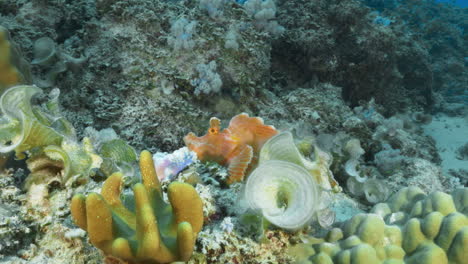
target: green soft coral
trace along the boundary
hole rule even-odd
[[[56,116],[44,114],[39,108],[31,106],[31,99],[42,92],[38,87],[34,86],[21,85],[10,88],[4,93],[0,99],[0,108],[3,115],[0,119],[0,152],[5,153],[15,150],[17,158],[21,159],[25,158],[24,152],[28,151],[32,151],[36,148],[43,147],[50,145],[60,145],[65,135],[70,136],[75,132],[65,129],[72,126],[64,123],[64,119]],[[60,130],[54,129],[54,126],[60,127]]]
[[[377,204],[372,210],[370,214],[358,214],[346,222],[341,230],[336,228],[330,231],[324,239],[317,239],[309,244],[302,244],[293,249],[294,255],[298,256],[307,252],[308,257],[298,257],[298,263],[333,264],[368,264],[388,263],[401,264],[405,263],[416,264],[436,263],[441,264],[464,264],[468,258],[468,219],[467,215],[468,203],[468,188],[455,190],[451,195],[441,192],[435,192],[428,195],[418,188],[413,187],[403,189],[394,195],[385,203]]]
[[[177,182],[171,183],[168,188],[168,199],[170,204],[164,203],[162,191],[155,169],[151,154],[147,151],[142,151],[140,158],[140,167],[142,178],[142,183],[137,183],[133,188],[133,195],[121,195],[122,187],[122,175],[118,173],[113,174],[104,183],[101,194],[92,193],[86,197],[82,195],[77,195],[72,199],[71,210],[74,221],[80,227],[88,232],[91,243],[100,249],[106,254],[122,259],[130,263],[146,263],[150,264],[165,263],[176,261],[188,261],[192,254],[196,237],[203,224],[203,216],[202,201],[193,187],[188,184]]]
[[[0,99],[0,108],[2,112],[0,119],[0,153],[15,151],[17,159],[28,158],[27,163],[31,173],[25,183],[26,188],[35,183],[47,182],[50,178],[60,178],[60,182],[64,183],[70,179],[81,176],[87,177],[99,169],[105,175],[110,175],[125,166],[129,167],[136,159],[135,151],[126,143],[119,139],[103,140],[102,147],[97,151],[90,139],[86,137],[79,143],[73,126],[61,115],[58,98],[61,92],[57,89],[52,90],[47,101],[41,106],[31,104],[32,98],[41,94],[42,90],[35,86],[21,85],[12,87],[5,92]]]
[[[75,177],[80,176],[88,176],[101,167],[103,160],[100,156],[96,154],[89,139],[88,138],[84,138],[81,143],[65,139],[60,146],[52,145],[44,147],[40,155],[36,154],[27,160],[28,167],[31,173],[29,175],[24,184],[24,185],[27,190],[32,183],[40,183],[54,177],[58,169],[60,176],[60,182],[65,183],[70,179],[76,180]]]

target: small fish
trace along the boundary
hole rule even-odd
[[[210,127],[205,136],[197,137],[193,132],[184,137],[184,141],[189,149],[197,153],[198,160],[215,162],[228,167],[229,176],[227,183],[229,184],[243,180],[246,173],[250,165],[256,164],[257,157],[260,149],[267,140],[279,132],[272,126],[265,125],[262,119],[258,117],[250,117],[245,112],[232,118],[228,127],[221,131],[220,123],[220,119],[213,117],[210,120]]]

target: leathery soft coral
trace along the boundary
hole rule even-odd
[[[10,88],[4,92],[0,98],[0,153],[7,153],[14,151],[18,160],[28,158],[27,162],[30,173],[24,184],[27,189],[33,183],[37,184],[58,177],[60,183],[64,183],[76,176],[87,176],[102,165],[102,158],[96,154],[89,139],[85,138],[79,143],[72,125],[61,114],[58,100],[60,93],[59,89],[54,89],[49,93],[49,98],[42,108],[30,102],[32,98],[42,93],[42,90],[35,86],[19,85]]]
[[[101,194],[92,193],[86,197],[82,195],[73,196],[71,207],[72,216],[77,225],[88,232],[91,243],[108,255],[122,259],[130,263],[169,263],[175,261],[188,261],[192,254],[196,238],[203,225],[202,201],[193,187],[188,184],[177,182],[171,183],[168,188],[168,198],[171,205],[164,203],[162,191],[155,169],[151,153],[143,151],[140,156],[140,168],[143,182],[134,185],[133,190],[134,195],[121,195],[122,173],[115,173],[106,180],[102,188]]]
[[[326,263],[345,264],[351,263],[362,264],[394,263],[423,264],[429,263],[446,264],[464,264],[468,258],[468,188],[458,189],[449,194],[441,192],[435,192],[427,195],[420,189],[416,187],[407,187],[395,194],[385,203],[376,204],[370,214],[358,214],[345,223],[342,229],[334,228],[322,239],[315,240],[308,245],[304,244],[297,246],[293,251],[296,256],[306,254],[305,258],[299,258],[297,263],[309,263],[322,264]]]

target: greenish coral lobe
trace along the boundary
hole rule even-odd
[[[41,90],[35,86],[24,86],[16,86],[11,88],[4,93],[0,99],[0,105],[3,115],[0,120],[0,152],[4,153],[15,150],[17,158],[24,158],[24,152],[31,150],[36,147],[42,147],[50,145],[60,145],[64,136],[52,128],[54,125],[59,124],[59,120],[56,116],[44,114],[37,108],[31,106],[31,98],[36,95],[41,93]]]

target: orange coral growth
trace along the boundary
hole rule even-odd
[[[255,162],[260,149],[267,140],[279,132],[272,126],[265,125],[262,119],[258,117],[249,117],[248,114],[242,113],[232,118],[230,122],[229,127],[221,131],[219,118],[214,117],[210,119],[210,128],[205,136],[197,137],[193,132],[184,137],[184,141],[189,149],[197,153],[197,157],[202,161],[212,161],[228,167],[229,177],[228,182],[229,184],[243,180],[248,167]]]
[[[0,26],[0,94],[8,88],[17,84],[24,83],[30,83],[30,71],[29,66],[25,60],[21,57],[19,52],[15,46],[10,40],[9,34],[5,27]]]

